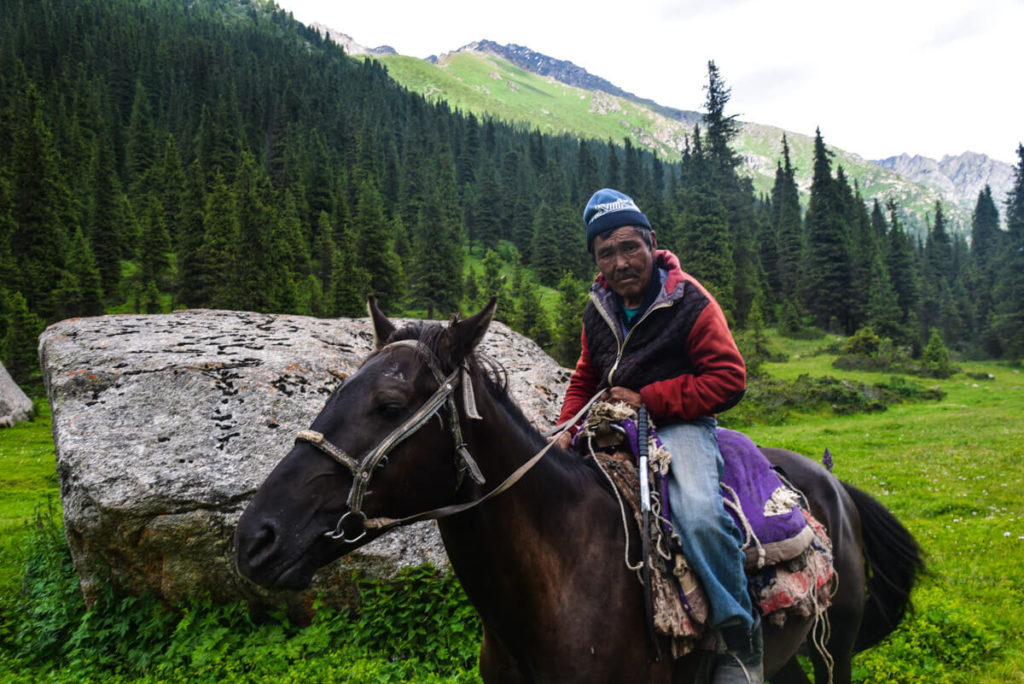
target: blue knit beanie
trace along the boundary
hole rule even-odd
[[[593,252],[593,241],[595,237],[609,230],[623,226],[642,226],[652,230],[650,222],[647,218],[639,209],[632,198],[616,190],[608,188],[604,188],[595,192],[588,201],[583,214],[583,220],[586,227],[587,250]]]

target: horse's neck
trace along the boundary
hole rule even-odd
[[[497,568],[507,568],[512,575],[517,571],[527,571],[531,563],[537,562],[536,549],[560,549],[570,554],[576,536],[590,531],[583,522],[595,500],[598,486],[585,466],[553,447],[517,482],[508,489],[479,507],[443,522],[442,529],[449,555],[461,578],[467,573],[494,573]],[[503,483],[507,477],[544,447],[545,443],[527,430],[495,399],[478,390],[482,420],[473,421],[465,428],[470,448],[486,477],[486,482],[477,489],[476,495],[482,495]]]

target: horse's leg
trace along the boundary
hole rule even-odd
[[[797,656],[794,655],[786,664],[770,677],[768,681],[772,684],[811,684],[798,660]]]
[[[479,672],[482,680],[489,684],[521,684],[528,681],[527,677],[521,672],[516,662],[499,638],[484,626],[480,657]]]
[[[867,581],[861,534],[861,522],[857,507],[841,483],[818,464],[795,452],[772,448],[761,448],[763,452],[773,464],[781,467],[794,484],[808,498],[813,516],[824,525],[832,543],[833,559],[838,585],[827,613],[829,624],[829,639],[825,645],[831,660],[831,681],[835,684],[849,684],[851,676],[851,662],[854,646],[863,616]],[[807,641],[815,671],[815,683],[826,684],[830,681],[829,665],[814,648],[813,630]]]

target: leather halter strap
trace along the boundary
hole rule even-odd
[[[456,488],[461,486],[462,476],[466,470],[478,484],[483,484],[485,479],[463,440],[454,394],[459,382],[463,385],[467,416],[478,419],[470,379],[462,377],[469,371],[462,365],[445,377],[435,363],[433,353],[419,341],[403,340],[386,345],[382,350],[397,345],[414,347],[425,360],[438,383],[438,389],[417,411],[386,437],[359,462],[319,432],[308,430],[298,432],[295,440],[311,444],[348,469],[354,476],[347,502],[349,509],[342,515],[333,531],[325,532],[325,536],[351,543],[358,541],[371,529],[380,531],[429,519],[439,519],[460,513],[475,507],[508,490],[536,465],[557,441],[553,439],[543,448],[521,465],[496,487],[481,497],[464,503],[445,506],[397,519],[386,517],[367,518],[362,506],[373,471],[385,462],[388,454],[400,442],[413,434],[436,414],[446,402],[451,410],[450,428],[455,444],[455,451],[462,461]],[[561,425],[557,435],[569,429],[604,392],[597,392],[575,416]],[[345,523],[350,516],[361,518],[362,532],[353,539],[346,538]]]

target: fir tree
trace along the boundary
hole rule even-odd
[[[233,309],[240,298],[238,275],[240,236],[235,195],[220,173],[216,171],[207,202],[204,222],[205,230],[203,242],[199,250],[196,277],[200,285],[202,305],[212,308]]]
[[[706,94],[703,117],[708,156],[716,179],[727,177],[733,174],[740,161],[739,157],[730,147],[740,128],[736,115],[725,115],[725,108],[731,96],[731,92],[714,61],[708,61],[708,81],[704,88]]]
[[[1005,242],[1006,246],[999,261],[994,296],[993,327],[1005,353],[1016,359],[1024,358],[1024,145],[1017,145],[1018,162],[1014,171],[1014,183],[1007,197],[1006,221],[1007,229]]]
[[[13,289],[21,292],[30,310],[46,318],[55,312],[50,290],[59,280],[64,266],[63,255],[67,253],[68,234],[60,209],[68,206],[68,189],[59,173],[59,161],[50,130],[43,118],[43,101],[34,85],[29,83],[13,111],[13,135],[11,151],[11,165],[14,230],[10,237],[11,254],[19,266],[17,282],[11,284]]]
[[[912,245],[898,218],[898,207],[895,201],[890,201],[888,205],[890,216],[889,238],[886,253],[886,265],[892,285],[896,292],[903,319],[910,329],[914,327],[909,324],[910,317],[915,311],[918,300],[918,280]]]
[[[694,276],[711,292],[727,315],[732,315],[735,305],[733,297],[734,271],[725,209],[718,198],[706,190],[697,190],[689,199],[683,221],[683,233],[678,255],[682,262],[683,269]]]
[[[403,295],[405,278],[401,261],[395,251],[395,241],[392,230],[393,224],[387,220],[379,193],[372,183],[365,181],[360,184],[354,226],[359,235],[359,240],[355,243],[357,261],[368,274],[370,287],[383,311],[396,310]],[[346,249],[352,249],[352,244],[342,247]],[[461,277],[461,271],[453,276]]]
[[[104,292],[108,296],[116,295],[121,279],[121,268],[120,259],[125,232],[125,224],[123,212],[123,194],[115,170],[114,159],[105,136],[101,136],[92,159],[91,178],[92,201],[88,219],[87,237],[92,245]]]
[[[552,340],[552,331],[547,315],[541,304],[537,286],[527,277],[523,277],[517,292],[517,298],[513,320],[513,328],[530,338],[543,348],[549,348]]]
[[[101,276],[88,240],[80,227],[76,227],[70,245],[67,261],[67,271],[72,277],[77,289],[73,307],[69,301],[58,299],[58,305],[64,307],[66,316],[91,316],[103,314],[103,296]]]
[[[38,355],[38,339],[44,327],[43,319],[29,310],[27,301],[19,291],[9,295],[6,308],[8,312],[6,333],[3,339],[3,365],[17,384],[27,388],[37,388],[41,379]]]
[[[815,137],[814,169],[808,210],[805,219],[807,246],[806,272],[804,277],[805,299],[809,311],[814,315],[819,326],[827,326],[832,318],[838,319],[844,330],[835,332],[848,332],[849,316],[851,274],[848,229],[843,212],[841,186],[831,175],[830,153],[826,148],[819,130]]]
[[[903,314],[900,308],[897,295],[880,255],[876,254],[872,262],[871,273],[867,295],[866,324],[880,335],[896,340],[902,339],[906,337],[902,324]]]
[[[128,130],[128,139],[126,149],[126,168],[128,176],[128,184],[134,196],[156,189],[155,179],[148,176],[157,158],[157,142],[150,105],[146,91],[141,80],[137,80]]]
[[[162,283],[167,276],[171,265],[170,255],[171,249],[171,240],[164,221],[164,209],[153,192],[148,192],[142,197],[139,217],[141,228],[141,239],[138,251],[138,260],[140,264],[140,278],[143,283]]]
[[[588,299],[582,284],[569,271],[565,271],[558,284],[558,298],[555,310],[554,348],[553,353],[556,360],[563,366],[573,366],[581,353],[582,315]]]

